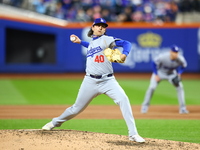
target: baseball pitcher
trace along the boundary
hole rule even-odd
[[[88,37],[92,37],[92,41],[88,42],[80,40],[78,36],[74,35],[74,34],[70,36],[70,40],[74,43],[78,43],[87,48],[86,63],[86,74],[79,90],[78,95],[74,104],[70,107],[65,110],[59,117],[53,118],[51,122],[48,123],[41,129],[46,130],[51,130],[55,127],[59,127],[66,121],[68,121],[73,118],[84,110],[95,97],[101,94],[104,94],[108,96],[119,106],[123,116],[128,128],[129,140],[141,143],[146,142],[138,133],[135,123],[130,104],[129,100],[127,96],[124,91],[118,83],[114,77],[112,63],[123,63],[125,60],[131,49],[131,43],[127,41],[112,37],[105,34],[107,25],[106,21],[102,18],[97,18],[94,22],[91,28],[88,33]],[[115,47],[123,47],[123,51],[122,53]]]

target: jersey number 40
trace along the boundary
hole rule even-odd
[[[104,61],[104,55],[98,55],[96,56],[94,61],[99,63],[103,63]]]

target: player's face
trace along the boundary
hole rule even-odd
[[[99,36],[103,35],[106,31],[106,25],[101,23],[99,24],[97,24],[92,27],[93,33],[93,35]]]
[[[178,55],[178,52],[176,52],[170,51],[170,56],[171,60],[173,60],[177,59]]]

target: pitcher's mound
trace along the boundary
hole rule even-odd
[[[171,141],[167,140],[161,140],[145,138],[146,142],[142,144],[130,141],[129,141],[127,136],[101,133],[97,133],[84,131],[68,130],[61,130],[45,131],[37,129],[27,129],[25,130],[0,130],[0,149],[5,150],[63,150],[122,150],[126,149],[149,150],[161,150],[159,149],[166,150],[178,149],[185,150],[191,150],[195,149],[196,150],[200,149],[200,144],[180,142]]]

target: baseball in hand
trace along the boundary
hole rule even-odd
[[[75,41],[73,40],[77,39],[73,36],[71,36],[70,39],[71,41]]]

